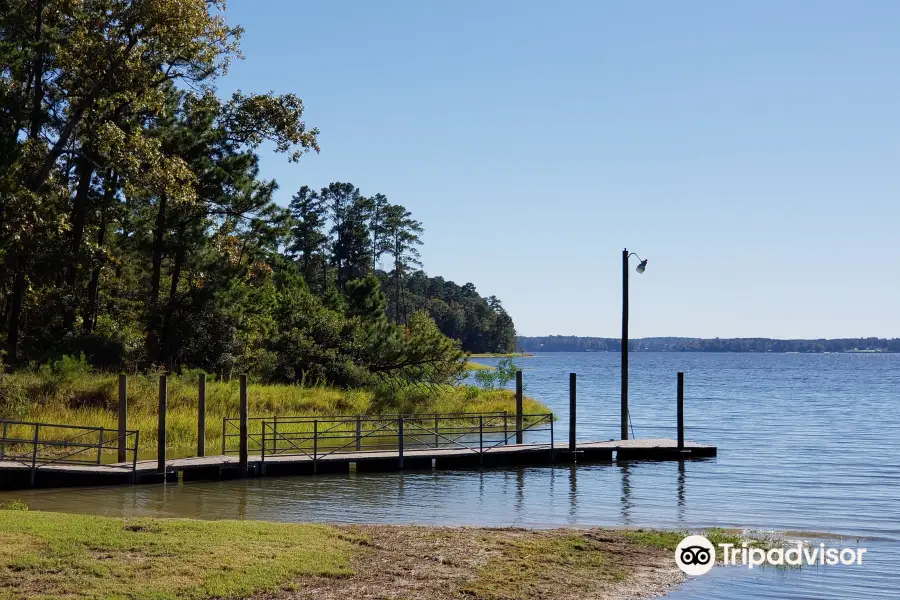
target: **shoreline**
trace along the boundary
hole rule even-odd
[[[685,579],[673,561],[671,549],[684,532],[608,529],[540,529],[398,525],[336,525],[163,518],[120,518],[22,510],[0,509],[0,599],[48,597],[64,592],[67,597],[91,599],[126,594],[132,598],[241,598],[261,600],[417,597],[436,599],[572,600],[583,597],[644,599],[666,594]]]

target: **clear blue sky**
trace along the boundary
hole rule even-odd
[[[332,181],[351,181],[367,194],[382,193],[411,210],[425,226],[423,257],[426,271],[500,297],[523,335],[567,334],[613,336],[619,334],[621,249],[626,246],[650,261],[646,274],[631,277],[631,335],[815,337],[900,336],[900,162],[900,1],[655,1],[358,1],[230,0],[227,18],[246,27],[241,60],[222,83],[222,90],[295,92],[305,100],[307,122],[320,128],[322,152],[293,165],[273,153],[264,157],[263,176],[277,178],[281,204],[303,183],[318,188]]]

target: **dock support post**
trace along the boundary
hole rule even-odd
[[[118,445],[117,462],[124,463],[127,461],[127,442],[126,438],[127,424],[127,374],[120,374],[118,378]]]
[[[166,435],[167,401],[167,376],[164,374],[159,376],[159,396],[158,419],[158,454],[157,473],[165,473],[166,469]]]
[[[679,453],[683,453],[684,447],[684,372],[677,372],[677,446]]]
[[[240,431],[239,462],[239,468],[242,473],[246,474],[248,470],[248,428],[249,424],[248,409],[247,380],[246,374],[240,376]]]
[[[30,487],[34,487],[35,483],[37,463],[37,456],[39,441],[39,424],[35,424],[34,430],[33,443],[33,449],[32,462],[30,476]]]
[[[516,444],[524,444],[523,433],[523,378],[521,370],[516,370]]]
[[[404,420],[402,416],[398,418],[398,447],[399,461],[398,465],[400,469],[404,469]]]
[[[198,376],[198,406],[197,447],[197,457],[205,457],[206,410],[206,374],[201,372]]]
[[[574,453],[576,449],[576,373],[570,373],[569,382],[569,399],[570,403],[569,414],[569,452]]]

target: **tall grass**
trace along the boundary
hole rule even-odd
[[[251,417],[281,416],[410,414],[515,411],[514,393],[505,390],[485,390],[470,386],[456,386],[343,390],[324,386],[308,387],[297,385],[267,385],[251,383],[248,387],[249,412]],[[0,375],[0,418],[48,423],[117,429],[118,375],[86,372],[78,369],[54,373],[43,370]],[[198,391],[197,374],[168,376],[167,446],[172,456],[192,456],[197,450]],[[139,454],[146,456],[154,453],[157,443],[158,402],[158,375],[130,375],[128,379],[128,430],[140,430]],[[239,417],[239,381],[226,381],[208,381],[206,395],[206,421],[205,438],[208,455],[221,452],[223,418]],[[524,407],[525,413],[548,413],[550,409],[535,400],[526,397]],[[26,436],[31,432],[23,427],[20,433],[12,426],[8,436]],[[48,438],[66,436],[65,430],[47,430]],[[228,438],[228,447],[236,446],[238,438]]]

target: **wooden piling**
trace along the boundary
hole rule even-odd
[[[127,441],[126,437],[127,425],[127,374],[120,374],[118,378],[118,445],[117,462],[122,463],[127,462]]]
[[[521,370],[516,370],[516,444],[524,444],[523,427],[523,376]]]
[[[684,409],[684,372],[677,372],[677,448],[680,453],[684,451],[684,417],[683,413]]]
[[[239,459],[239,467],[242,473],[246,473],[248,469],[248,436],[249,416],[248,405],[247,382],[247,376],[243,373],[240,377],[240,436]]]
[[[198,376],[198,417],[197,440],[197,457],[205,457],[206,412],[205,408],[206,402],[206,374],[201,372]]]
[[[164,374],[159,376],[159,397],[158,420],[158,452],[157,473],[165,473],[166,469],[166,431],[167,409],[167,376]]]
[[[576,449],[576,373],[570,373],[569,382],[569,398],[570,402],[569,415],[569,452],[575,453]]]

